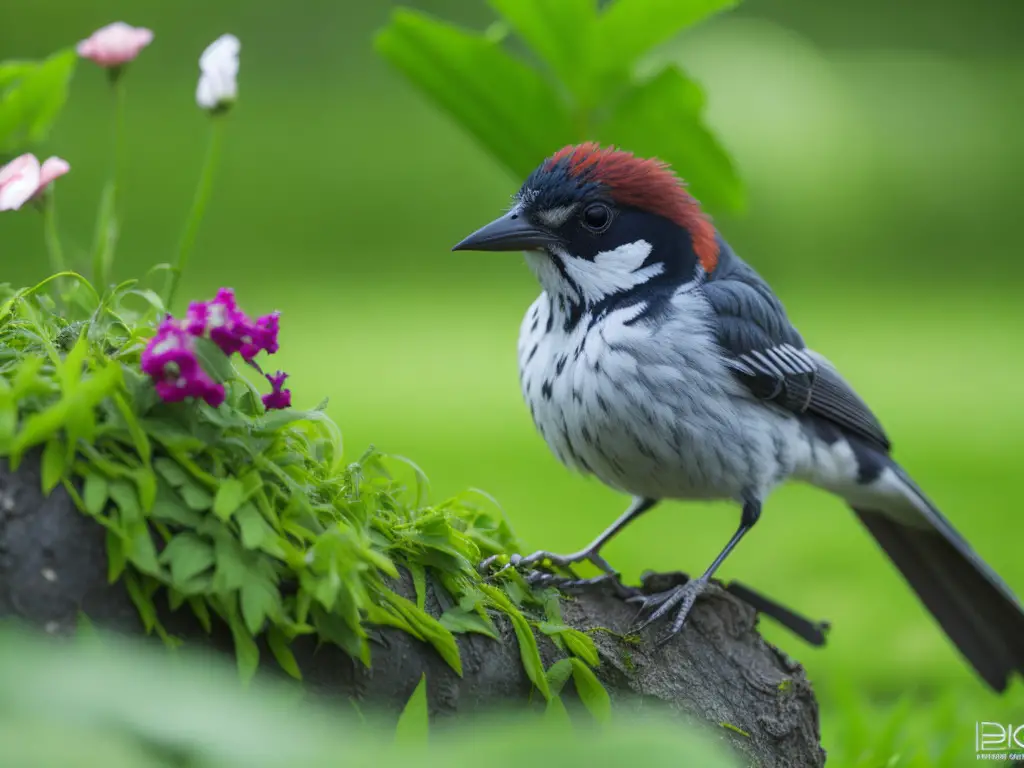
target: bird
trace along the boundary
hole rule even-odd
[[[609,579],[619,575],[600,553],[612,538],[663,500],[729,500],[741,508],[738,528],[702,575],[664,592],[628,599],[640,602],[641,628],[674,612],[666,638],[677,634],[720,565],[758,522],[767,496],[787,480],[813,485],[844,500],[979,676],[997,692],[1024,669],[1024,609],[1006,583],[987,565],[892,456],[892,444],[878,418],[828,358],[806,345],[771,286],[733,250],[669,163],[589,141],[566,146],[543,160],[528,176],[505,213],[456,244],[452,251],[522,252],[542,291],[522,319],[517,346],[521,390],[537,430],[561,464],[633,498],[626,512],[582,550],[562,555],[546,551],[511,557],[505,567],[528,568],[542,563],[562,567],[590,561]]]

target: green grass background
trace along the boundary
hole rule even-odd
[[[200,298],[231,284],[249,311],[282,310],[281,366],[289,371],[297,405],[310,406],[328,396],[353,458],[369,443],[412,458],[428,473],[438,498],[473,485],[497,497],[526,545],[562,551],[581,546],[621,512],[627,500],[560,467],[535,433],[517,387],[515,345],[520,318],[538,290],[519,255],[449,253],[452,243],[499,212],[517,186],[475,144],[373,56],[370,41],[392,4],[329,2],[97,0],[0,1],[0,58],[42,56],[117,18],[156,29],[156,41],[129,70],[126,222],[116,272],[126,278],[171,257],[199,168],[207,125],[192,102],[198,52],[221,32],[234,31],[243,40],[241,90],[212,203],[181,295]],[[810,344],[829,355],[874,407],[892,435],[897,457],[980,552],[1019,591],[1024,591],[1019,481],[1024,463],[1024,264],[1018,239],[1024,158],[1024,57],[1017,44],[1024,11],[1014,2],[910,4],[754,0],[693,32],[660,53],[679,60],[708,88],[710,121],[734,154],[750,192],[745,213],[716,219],[736,248],[771,280]],[[760,524],[720,571],[835,626],[825,649],[812,649],[765,622],[765,634],[805,664],[822,700],[825,741],[838,765],[932,764],[945,747],[947,766],[973,758],[975,720],[1024,721],[1024,689],[1018,683],[1002,698],[989,694],[965,665],[850,513],[824,493],[794,486],[772,496]],[[66,111],[44,148],[70,160],[74,171],[59,183],[60,216],[67,247],[85,252],[108,154],[109,98],[101,72],[82,64]],[[728,505],[670,503],[645,517],[606,549],[608,558],[631,577],[648,568],[701,571],[734,529],[739,511]],[[0,279],[22,285],[46,275],[39,216],[0,216]],[[483,3],[420,1],[415,6],[480,28],[493,18]]]

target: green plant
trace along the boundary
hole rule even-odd
[[[367,625],[392,626],[432,645],[458,675],[463,673],[455,634],[470,632],[497,637],[493,614],[507,615],[516,631],[526,672],[546,700],[556,700],[538,651],[534,629],[546,633],[578,663],[572,668],[586,705],[604,714],[607,696],[588,669],[599,662],[590,637],[562,625],[554,593],[533,590],[512,570],[498,583],[485,583],[475,564],[488,555],[517,551],[512,531],[488,498],[470,493],[434,505],[424,501],[422,473],[407,461],[389,458],[371,448],[354,461],[345,459],[339,427],[319,408],[292,410],[282,375],[269,376],[275,392],[262,396],[253,380],[263,374],[253,355],[277,350],[277,313],[251,321],[234,306],[233,294],[225,290],[212,303],[193,303],[183,321],[170,318],[170,300],[187,258],[210,188],[216,152],[207,161],[174,266],[158,265],[142,279],[107,285],[117,244],[116,171],[106,187],[99,210],[92,282],[63,266],[56,232],[48,238],[55,274],[31,288],[0,287],[0,455],[14,472],[26,461],[40,461],[44,494],[62,486],[81,511],[105,528],[110,580],[123,582],[148,630],[177,645],[160,622],[161,608],[191,611],[208,632],[216,620],[230,627],[242,678],[251,679],[260,658],[255,638],[263,634],[284,671],[302,677],[289,643],[302,634],[338,645],[354,659],[370,664]],[[0,64],[0,72],[19,73],[15,94],[32,84],[40,104],[62,103],[66,78],[34,76],[45,64]],[[20,171],[23,186],[6,200],[41,207],[53,223],[53,189]],[[55,115],[51,109],[11,112],[24,142],[39,138]],[[453,607],[436,619],[424,610],[428,586],[447,596]],[[233,96],[201,106],[210,110],[215,143]],[[109,69],[119,116],[126,62]],[[229,38],[225,57],[206,66],[237,67],[237,40]],[[153,283],[167,271],[174,277],[162,289]],[[115,119],[115,145],[121,134],[120,119]],[[411,589],[401,589],[403,573]]]
[[[649,52],[685,29],[719,11],[734,6],[738,0],[613,0],[598,7],[597,0],[488,0],[500,18],[484,32],[472,32],[409,9],[398,9],[376,40],[377,50],[438,106],[449,113],[517,179],[523,179],[541,160],[564,145],[590,140],[621,145],[642,156],[656,156],[671,164],[688,182],[697,198],[711,211],[735,211],[743,208],[743,189],[731,159],[704,123],[705,97],[700,87],[675,65],[647,66]],[[513,43],[522,43],[529,55],[515,53]]]

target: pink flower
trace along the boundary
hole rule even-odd
[[[279,348],[278,338],[280,312],[274,312],[270,314],[259,317],[254,325],[250,326],[247,340],[240,350],[240,354],[247,362],[252,360],[260,351],[266,351],[269,355],[277,352]]]
[[[262,402],[267,410],[285,409],[291,406],[291,391],[288,389],[282,389],[284,382],[288,378],[288,374],[278,371],[275,375],[267,374],[266,377],[272,388],[272,393],[262,396]]]
[[[150,341],[141,356],[141,369],[154,380],[157,394],[166,402],[178,402],[190,397],[204,400],[213,407],[219,406],[225,400],[225,388],[214,380],[201,367],[192,343],[192,336],[171,317],[167,317],[160,325],[157,333]]]
[[[238,352],[248,363],[262,350],[273,355],[278,349],[279,313],[275,312],[259,318],[254,322],[237,307],[234,292],[229,288],[221,288],[213,300],[206,302],[194,302],[190,304],[184,326],[187,331],[196,336],[207,335],[228,356]]]
[[[40,196],[53,180],[67,173],[70,169],[69,164],[61,158],[51,157],[40,165],[38,158],[31,154],[25,154],[14,159],[0,169],[0,211],[20,209],[25,203]]]
[[[133,27],[123,22],[115,22],[96,31],[88,38],[78,43],[76,50],[81,57],[86,58],[105,68],[118,67],[135,59],[142,50],[152,42],[155,34],[147,28]]]

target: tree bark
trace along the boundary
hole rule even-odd
[[[660,627],[649,628],[640,644],[627,643],[607,631],[592,633],[602,660],[597,674],[608,690],[616,710],[666,707],[687,721],[708,723],[751,764],[783,768],[821,766],[825,755],[820,746],[817,703],[801,666],[761,638],[756,628],[757,613],[750,605],[715,587],[697,603],[683,632],[659,648],[653,642]],[[108,585],[104,529],[77,510],[63,488],[43,497],[37,462],[27,461],[13,474],[0,460],[0,617],[15,617],[55,635],[73,633],[80,610],[98,627],[137,636],[143,630],[135,608],[120,584]],[[526,704],[532,687],[523,669],[515,636],[507,622],[495,617],[502,635],[501,643],[479,635],[458,635],[464,673],[460,679],[431,647],[398,630],[386,628],[374,636],[372,666],[369,670],[330,644],[317,648],[310,638],[299,638],[293,647],[308,689],[317,694],[351,697],[366,707],[397,714],[425,672],[430,713],[435,718],[513,703]],[[569,597],[562,608],[567,624],[582,630],[601,627],[621,633],[629,626],[637,610],[609,592],[597,590]],[[186,608],[163,616],[164,626],[175,636],[233,654],[231,635],[222,625],[207,636]],[[561,652],[543,636],[539,646],[546,667],[559,658]],[[276,666],[271,653],[261,646],[262,663],[271,671]],[[440,610],[432,595],[427,608]]]

